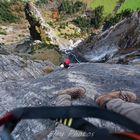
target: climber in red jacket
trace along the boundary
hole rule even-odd
[[[71,61],[69,59],[65,59],[63,63],[63,64],[60,65],[60,67],[65,68],[69,68]]]
[[[69,59],[65,59],[67,60],[64,60],[64,68],[68,68],[71,62]]]

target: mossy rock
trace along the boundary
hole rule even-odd
[[[61,62],[61,55],[58,53],[60,52],[58,52],[54,49],[50,49],[44,48],[39,50],[38,50],[34,53],[32,57],[33,59],[42,60],[47,60],[51,62],[56,65],[59,65]]]
[[[43,68],[43,72],[46,74],[48,74],[54,71],[54,67],[50,66],[47,66]]]

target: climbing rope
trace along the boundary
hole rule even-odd
[[[64,50],[65,54],[68,55],[72,55],[78,63],[81,63],[76,56],[76,55],[71,52],[67,50]]]

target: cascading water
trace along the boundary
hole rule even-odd
[[[132,16],[128,18],[125,19],[117,24],[106,31],[100,34],[91,36],[80,44],[75,50],[75,52],[79,53],[80,55],[88,61],[91,62],[100,62],[113,63],[128,64],[135,63],[139,63],[140,53],[140,48],[139,50],[140,42],[140,33],[139,35],[140,27],[140,13],[138,12],[134,12]]]

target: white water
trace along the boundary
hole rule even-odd
[[[107,57],[108,58],[112,58],[114,55],[118,50],[119,49],[114,46],[114,47],[107,46],[103,46],[103,47],[95,49],[93,50],[95,51],[92,51],[88,52],[85,56],[86,59],[91,61],[94,62],[100,61],[106,58]]]

